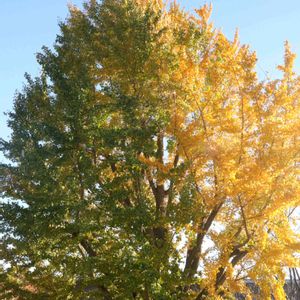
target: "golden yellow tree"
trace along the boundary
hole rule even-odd
[[[299,205],[299,170],[300,126],[299,109],[300,79],[293,71],[294,55],[286,42],[284,64],[278,67],[282,72],[282,79],[259,81],[255,70],[256,56],[248,47],[239,43],[238,35],[231,41],[209,23],[211,7],[206,5],[193,14],[183,11],[175,2],[167,6],[162,2],[151,0],[107,0],[100,3],[93,1],[86,2],[83,12],[71,6],[69,19],[63,24],[53,52],[46,48],[37,58],[44,72],[40,79],[29,79],[24,92],[16,97],[14,110],[9,117],[13,135],[9,142],[2,141],[2,149],[15,164],[1,166],[1,180],[3,195],[20,202],[6,202],[1,208],[3,239],[0,252],[9,267],[2,270],[2,299],[25,294],[29,300],[29,292],[21,289],[24,283],[34,285],[34,296],[79,299],[83,296],[96,296],[103,299],[226,299],[237,293],[252,295],[246,284],[248,278],[259,287],[261,299],[284,299],[285,267],[298,267],[300,243],[299,234],[294,230],[297,220],[294,209]]]

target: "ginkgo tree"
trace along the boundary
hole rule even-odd
[[[299,206],[300,94],[300,79],[293,71],[294,55],[286,42],[284,62],[279,68],[282,72],[280,79],[260,81],[257,77],[255,53],[239,43],[238,35],[231,41],[209,23],[211,7],[206,5],[192,13],[183,10],[174,2],[167,5],[158,0],[89,0],[82,10],[71,6],[69,18],[62,23],[53,50],[45,47],[37,58],[42,70],[40,76],[34,79],[27,75],[24,90],[16,95],[8,123],[12,133],[9,141],[1,140],[1,149],[10,163],[0,167],[2,201],[0,210],[1,222],[0,256],[2,263],[0,293],[2,299],[230,299],[238,292],[252,299],[246,283],[250,280],[258,286],[260,299],[284,299],[285,268],[297,268],[299,264],[300,235],[294,230],[298,222],[295,208]]]

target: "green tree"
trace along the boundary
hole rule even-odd
[[[294,57],[287,44],[282,78],[275,81],[258,82],[255,70],[256,56],[245,46],[240,46],[237,37],[231,42],[220,32],[216,32],[208,21],[211,9],[207,5],[196,11],[197,16],[185,12],[174,3],[168,7],[158,0],[106,0],[99,2],[91,0],[85,4],[83,12],[70,6],[70,16],[61,26],[53,51],[45,47],[37,57],[42,70],[41,76],[34,79],[26,75],[27,83],[21,93],[17,94],[9,120],[12,135],[9,141],[1,140],[1,150],[12,163],[0,165],[1,192],[4,199],[0,208],[2,238],[0,244],[0,256],[6,264],[2,266],[0,292],[2,299],[136,299],[227,299],[236,292],[250,293],[242,280],[248,277],[259,285],[264,300],[272,294],[278,299],[283,299],[284,267],[297,267],[300,263],[295,255],[299,249],[299,236],[292,228],[293,214],[288,212],[299,205],[299,110],[300,80],[292,71]]]

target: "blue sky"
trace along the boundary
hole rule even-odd
[[[0,21],[0,137],[8,138],[9,131],[6,125],[6,118],[2,113],[12,109],[13,96],[16,89],[21,89],[24,81],[24,73],[27,72],[34,76],[39,75],[39,69],[35,59],[35,54],[41,49],[42,45],[50,46],[54,43],[55,37],[58,32],[58,20],[64,20],[67,14],[67,3],[71,1],[61,0],[1,0]],[[240,42],[250,44],[252,50],[256,51],[259,59],[258,70],[263,78],[263,71],[268,72],[271,77],[278,76],[275,66],[282,62],[284,41],[289,40],[294,51],[300,55],[300,0],[212,0],[213,8],[212,21],[217,28],[221,28],[228,38],[232,38],[236,28],[239,28]],[[196,0],[177,0],[187,9],[198,8],[206,2],[210,3],[210,1]],[[72,0],[75,5],[81,6],[82,0]],[[299,71],[299,64],[298,60],[295,69]]]

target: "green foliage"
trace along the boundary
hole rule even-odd
[[[1,204],[1,227],[2,237],[0,257],[6,262],[1,286],[3,299],[11,299],[12,295],[32,299],[78,299],[83,295],[89,299],[107,297],[108,292],[114,295],[113,299],[131,299],[134,294],[150,293],[157,299],[167,299],[175,289],[180,273],[176,263],[176,250],[169,245],[159,250],[153,245],[151,229],[155,223],[155,206],[148,186],[143,180],[145,168],[137,156],[142,152],[150,156],[155,154],[157,147],[153,137],[165,126],[168,119],[159,103],[152,103],[127,88],[134,89],[144,81],[159,80],[155,65],[151,63],[151,74],[144,72],[144,68],[162,32],[154,32],[161,17],[161,11],[154,11],[151,5],[144,11],[136,6],[134,2],[106,1],[100,4],[93,1],[86,5],[84,13],[72,7],[69,19],[60,25],[61,33],[57,38],[54,51],[45,48],[36,56],[43,70],[41,78],[32,79],[27,75],[27,83],[23,91],[16,96],[9,123],[13,133],[10,142],[2,141],[2,149],[13,164],[1,166],[1,192],[8,200]],[[173,262],[169,262],[166,256],[169,250],[174,252]],[[31,297],[27,286],[34,286]],[[166,53],[155,53],[158,58]]]

